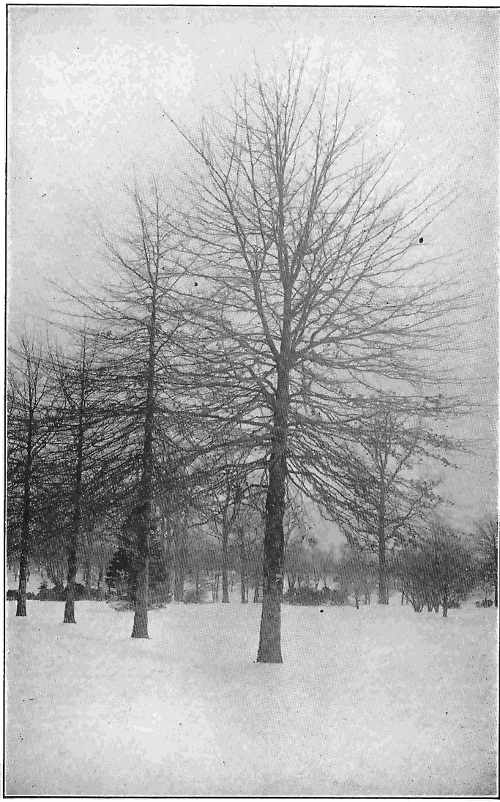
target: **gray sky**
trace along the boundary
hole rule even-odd
[[[100,266],[96,233],[98,220],[111,227],[120,221],[122,184],[157,170],[168,180],[178,180],[177,165],[187,168],[184,149],[163,115],[164,109],[191,128],[212,105],[222,106],[231,81],[250,69],[255,58],[264,71],[283,66],[292,47],[309,52],[309,78],[313,83],[318,64],[329,61],[333,75],[355,83],[357,116],[369,120],[368,146],[398,144],[395,179],[415,174],[422,192],[438,181],[458,192],[457,202],[430,231],[434,253],[456,253],[451,264],[464,289],[474,295],[482,319],[456,332],[461,353],[455,371],[465,391],[482,407],[462,425],[464,435],[473,438],[476,456],[465,458],[463,470],[446,481],[456,503],[455,519],[462,525],[496,507],[496,422],[497,326],[496,322],[498,139],[498,11],[491,9],[263,8],[55,7],[10,7],[9,12],[9,89],[8,306],[10,332],[49,316],[56,295],[47,280],[65,283],[98,275]]]

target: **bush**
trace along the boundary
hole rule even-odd
[[[18,591],[16,590],[9,589],[8,591],[7,589],[6,597],[7,601],[17,601],[18,599]]]
[[[209,601],[209,595],[207,587],[200,587],[198,593],[198,599],[195,588],[187,589],[184,594],[184,598],[183,600],[185,604],[194,603],[205,603]]]
[[[283,596],[283,601],[292,604],[310,606],[330,604],[339,605],[345,604],[346,600],[345,595],[337,590],[325,587],[320,590],[316,590],[309,587],[303,587],[287,591]]]

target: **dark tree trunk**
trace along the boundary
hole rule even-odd
[[[173,541],[174,557],[173,561],[174,567],[174,591],[173,589],[174,600],[178,602],[183,602],[184,598],[185,571],[186,569],[184,557],[184,532],[176,519],[173,529]]]
[[[288,390],[288,379],[279,377],[276,404],[272,451],[269,463],[269,482],[266,500],[266,511],[264,545],[263,578],[263,594],[260,633],[257,662],[282,663],[281,642],[281,604],[283,580],[284,550],[284,538],[283,523],[285,500],[286,460]]]
[[[75,616],[75,607],[74,603],[75,597],[75,582],[77,570],[77,561],[76,548],[72,544],[68,551],[68,569],[66,591],[66,596],[63,623],[76,623]]]
[[[26,551],[22,550],[20,558],[19,575],[18,596],[17,601],[16,616],[22,617],[26,617],[26,604],[27,582],[27,577],[28,559]]]
[[[137,566],[135,580],[135,597],[134,602],[135,608],[133,626],[131,637],[139,639],[149,639],[148,628],[149,575],[149,532],[145,532],[145,525],[139,528],[139,535],[137,545]],[[143,516],[148,519],[149,525],[149,517],[147,513]]]
[[[382,475],[381,480],[378,517],[378,571],[379,575],[378,588],[378,604],[388,604],[388,588],[387,579],[386,556],[385,531],[385,490],[384,479]]]
[[[149,638],[148,629],[149,571],[150,549],[150,534],[152,514],[153,490],[153,439],[155,400],[156,335],[156,318],[157,300],[156,291],[158,274],[152,290],[150,318],[148,322],[148,333],[149,337],[148,348],[147,381],[145,407],[143,453],[142,454],[142,471],[139,506],[139,514],[137,518],[137,544],[136,557],[137,561],[135,607],[132,638]]]
[[[98,597],[100,601],[104,600],[105,594],[104,588],[102,586],[104,575],[104,568],[101,564],[99,571],[97,583]]]
[[[494,590],[494,605],[497,609],[498,607],[498,585],[496,580],[495,579]]]
[[[220,575],[219,573],[215,573],[213,577],[212,584],[212,599],[213,603],[218,602],[219,596],[219,587]]]
[[[228,528],[225,521],[222,528],[222,603],[229,603],[228,576]]]
[[[19,568],[19,580],[16,616],[26,617],[26,602],[27,584],[29,573],[30,535],[31,503],[32,488],[31,487],[33,456],[33,435],[34,413],[31,380],[28,387],[29,398],[27,438],[26,445],[26,460],[24,468],[23,485],[23,512],[21,538],[21,550]]]
[[[254,591],[253,602],[255,603],[259,603],[260,599],[260,582],[256,579],[254,586]]]
[[[90,564],[87,560],[85,571],[85,582],[86,594],[88,600],[91,596],[92,574],[92,569]]]
[[[243,527],[239,527],[239,542],[240,564],[240,587],[241,603],[247,603],[247,593],[246,562],[245,551],[244,536]]]
[[[86,343],[84,337],[82,347],[82,363],[80,373],[80,380],[78,414],[78,424],[76,444],[76,461],[75,482],[73,490],[73,511],[72,528],[68,545],[68,568],[65,605],[63,623],[76,623],[74,606],[75,594],[75,582],[77,570],[77,553],[79,541],[81,521],[82,482],[83,466],[85,397],[87,386],[86,361]]]
[[[445,589],[442,601],[443,617],[447,617],[448,611],[448,591],[446,587]]]

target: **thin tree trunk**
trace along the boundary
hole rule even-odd
[[[137,522],[137,548],[136,557],[137,561],[135,607],[132,638],[149,638],[148,629],[149,571],[150,549],[150,532],[152,513],[153,491],[153,445],[155,373],[156,357],[156,283],[153,288],[151,300],[151,312],[148,325],[149,331],[149,341],[144,429],[141,492]]]
[[[86,564],[85,577],[85,582],[86,594],[88,600],[91,596],[92,584],[92,570],[91,565],[88,560]]]
[[[23,481],[23,513],[21,539],[21,550],[19,566],[19,577],[18,596],[16,612],[16,616],[22,617],[26,617],[26,602],[27,584],[29,572],[30,534],[31,500],[31,486],[33,451],[33,427],[34,419],[32,392],[31,382],[30,380],[28,390],[29,396],[28,422],[26,460]]]
[[[245,552],[244,535],[243,527],[239,527],[239,541],[240,563],[240,583],[241,603],[247,603],[247,589],[246,566]]]
[[[496,581],[495,580],[494,591],[494,605],[497,609],[498,607],[498,585]]]
[[[102,565],[99,567],[99,571],[97,583],[98,597],[100,601],[104,600],[105,592],[104,593],[104,588],[102,586],[104,574],[104,568]]]
[[[173,535],[174,543],[174,600],[178,602],[183,602],[184,598],[185,570],[183,554],[183,531],[182,533],[178,521],[175,522]]]
[[[442,601],[443,615],[443,617],[447,617],[448,611],[448,590],[449,589],[445,588]]]
[[[77,452],[75,480],[73,499],[73,513],[72,528],[68,545],[68,568],[66,594],[63,623],[76,623],[74,606],[75,594],[75,582],[77,570],[77,554],[80,532],[81,518],[82,485],[83,463],[85,398],[87,376],[86,375],[86,342],[84,337],[82,345],[82,361],[80,375],[80,387],[78,413],[78,424],[76,446]]]
[[[228,580],[228,530],[227,523],[224,521],[222,528],[222,603],[229,603]]]
[[[388,591],[387,582],[386,559],[385,530],[385,488],[383,475],[380,479],[381,484],[380,489],[379,507],[378,516],[378,565],[379,573],[378,596],[378,604],[388,604]]]

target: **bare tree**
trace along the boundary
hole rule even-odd
[[[367,545],[376,550],[378,555],[378,603],[387,604],[389,600],[387,569],[387,549],[402,541],[416,522],[425,518],[441,500],[437,492],[438,481],[423,478],[418,472],[424,462],[427,474],[432,463],[452,466],[446,454],[462,447],[459,442],[439,433],[432,428],[431,414],[437,416],[432,403],[430,410],[425,398],[411,400],[405,413],[404,400],[387,398],[376,404],[372,414],[368,414],[360,427],[359,442],[365,458],[365,470],[358,469],[351,479],[358,497],[351,525],[343,528],[350,544]],[[445,409],[441,404],[438,414],[456,414],[461,408],[457,401],[449,400]]]
[[[174,344],[182,323],[174,292],[180,275],[176,256],[177,242],[169,222],[166,205],[157,180],[153,179],[148,190],[142,193],[137,187],[129,192],[134,214],[128,229],[114,239],[105,238],[106,254],[114,275],[99,288],[76,298],[83,306],[87,326],[99,332],[98,364],[103,376],[105,397],[102,414],[109,431],[113,431],[113,446],[108,455],[106,467],[110,479],[129,500],[126,526],[135,532],[135,611],[132,638],[148,638],[148,593],[151,528],[154,524],[154,500],[156,492],[170,492],[164,474],[164,449],[175,454],[176,444],[169,440],[175,412],[172,396],[168,391],[170,378],[175,371]]]
[[[479,566],[479,573],[482,580],[485,584],[494,590],[494,605],[498,608],[498,521],[497,517],[491,516],[486,518],[477,524],[474,542],[475,549]]]
[[[54,418],[50,382],[46,369],[41,348],[32,338],[25,335],[20,338],[19,344],[11,349],[8,383],[8,477],[9,481],[8,522],[9,539],[13,538],[18,530],[19,537],[16,547],[19,557],[19,583],[16,616],[26,616],[26,593],[30,556],[32,552],[33,508],[36,492],[40,490],[43,477],[43,456],[54,430]]]
[[[91,344],[85,328],[80,336],[75,355],[71,357],[55,350],[51,355],[52,368],[62,405],[58,439],[57,443],[64,473],[69,481],[69,501],[71,509],[69,517],[69,534],[65,537],[68,564],[64,618],[64,623],[76,623],[74,606],[76,577],[78,568],[78,555],[82,545],[82,521],[85,515],[89,526],[89,495],[92,499],[93,513],[98,510],[97,488],[92,480],[96,473],[94,466],[99,454],[103,453],[106,442],[106,435],[101,426],[101,418],[97,411],[103,398],[100,392],[99,372],[96,368],[96,339]]]
[[[185,238],[185,253],[200,300],[193,326],[197,331],[191,382],[203,392],[203,382],[196,382],[196,375],[209,378],[211,393],[225,400],[211,406],[207,415],[218,423],[240,421],[242,434],[265,458],[268,476],[264,548],[264,588],[258,662],[281,662],[280,609],[283,579],[285,489],[288,480],[341,516],[353,498],[348,469],[356,458],[348,452],[355,435],[352,423],[361,416],[360,397],[388,382],[404,391],[429,377],[422,357],[438,346],[444,314],[454,305],[445,299],[441,282],[424,281],[425,258],[418,240],[437,205],[430,196],[414,202],[408,187],[386,188],[391,164],[389,156],[369,158],[363,149],[363,129],[347,127],[351,100],[339,91],[332,112],[328,112],[326,79],[308,94],[304,82],[305,65],[293,62],[283,77],[248,77],[237,90],[231,111],[203,124],[198,138],[176,126],[199,159],[200,172],[186,179],[190,207],[179,227]]]

